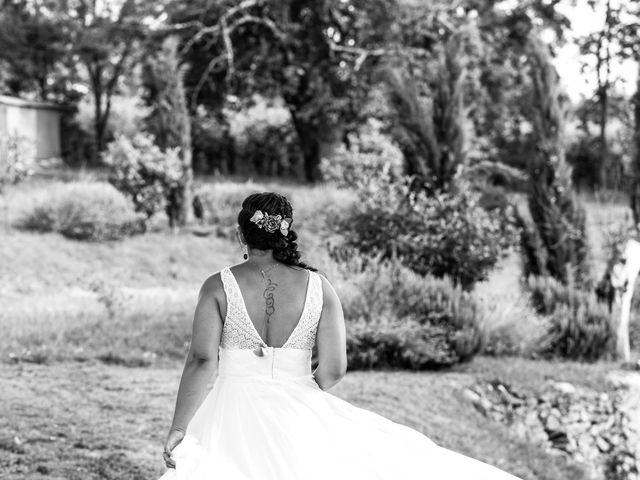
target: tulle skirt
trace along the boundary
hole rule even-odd
[[[176,467],[167,471],[160,480],[401,480],[423,479],[436,480],[517,480],[514,476],[490,465],[441,447],[420,432],[358,407],[320,389],[306,367],[310,361],[310,353],[303,350],[280,352],[272,348],[262,360],[250,351],[221,351],[220,373],[212,389],[188,426],[184,440],[173,451]]]

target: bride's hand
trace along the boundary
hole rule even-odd
[[[176,464],[172,456],[172,452],[177,445],[182,441],[185,435],[184,431],[177,429],[171,429],[166,440],[164,448],[163,457],[167,468],[175,468]]]

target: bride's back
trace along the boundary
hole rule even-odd
[[[282,263],[262,267],[252,262],[247,262],[230,268],[240,290],[249,319],[266,345],[274,347],[282,347],[296,327],[303,312],[309,288],[310,272],[304,268],[288,266]]]

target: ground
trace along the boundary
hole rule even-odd
[[[76,242],[55,234],[42,234],[18,231],[10,225],[30,206],[46,181],[32,181],[10,189],[6,196],[4,229],[0,223],[0,416],[0,478],[23,479],[151,479],[162,474],[161,447],[169,424],[198,288],[206,277],[226,264],[242,261],[241,251],[229,236],[198,237],[186,232],[172,236],[165,228],[119,242],[95,243]],[[538,392],[547,381],[566,381],[598,390],[608,391],[607,374],[620,366],[611,362],[587,364],[508,357],[478,357],[451,370],[435,372],[350,372],[331,393],[425,433],[439,444],[498,466],[528,480],[583,479],[581,467],[515,437],[508,428],[480,415],[464,395],[465,386],[497,378],[523,391]],[[606,254],[602,247],[608,223],[625,215],[625,207],[588,199],[590,236],[599,244],[593,253],[600,267]],[[309,217],[319,203],[339,204],[344,195],[319,187],[288,187],[295,204],[303,206],[300,218]],[[517,283],[517,261],[497,271],[483,288],[490,302],[504,301]],[[310,241],[308,233],[300,239],[307,260],[324,268],[322,250]],[[239,198],[256,185],[215,186]],[[526,324],[518,303],[513,301],[502,321],[515,314],[519,323]]]
[[[0,365],[0,382],[2,386],[0,409],[0,478],[67,480],[112,479],[149,479],[158,477],[164,469],[161,457],[162,443],[170,421],[181,365],[174,361],[160,367],[130,367],[107,365],[101,362],[63,362],[47,365],[26,363]],[[590,387],[605,388],[604,375],[610,365],[561,364],[513,359],[509,362],[482,357],[448,372],[351,372],[331,392],[358,406],[372,410],[393,420],[420,430],[439,444],[498,466],[524,478],[532,480],[579,479],[582,474],[579,467],[556,455],[551,455],[515,437],[505,426],[492,422],[475,411],[463,393],[465,387],[480,379],[488,380],[497,375],[508,381],[515,380],[520,388],[535,388],[551,377],[561,380],[584,382]],[[523,369],[530,378],[523,382]]]

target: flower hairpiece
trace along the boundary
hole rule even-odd
[[[280,215],[272,215],[257,209],[250,219],[250,221],[254,223],[259,227],[270,233],[273,233],[279,230],[282,235],[287,237],[292,220],[291,218],[284,218]]]

